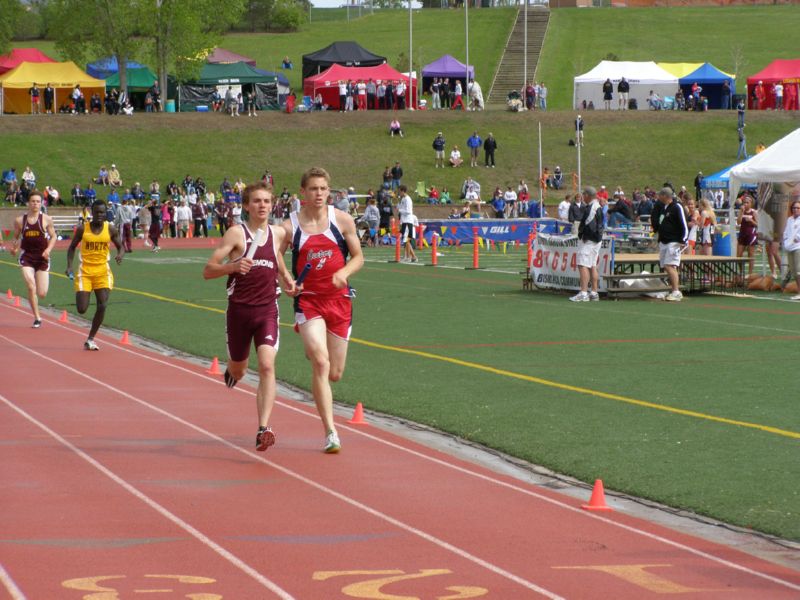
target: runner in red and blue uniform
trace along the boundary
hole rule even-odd
[[[28,212],[16,218],[14,224],[14,236],[10,253],[14,256],[19,248],[20,252],[18,260],[28,292],[29,303],[34,316],[33,328],[41,327],[41,317],[39,312],[38,299],[46,297],[49,286],[49,280],[50,254],[56,242],[56,234],[51,217],[41,212],[43,198],[41,192],[35,190],[30,193],[28,200]]]
[[[324,449],[325,453],[337,453],[342,448],[333,419],[333,401],[330,383],[340,380],[344,371],[352,322],[352,302],[353,294],[348,281],[363,265],[363,257],[354,221],[350,215],[327,204],[330,192],[330,175],[323,169],[314,167],[304,173],[301,180],[301,194],[304,200],[300,210],[283,223],[285,237],[280,249],[281,255],[291,244],[292,252],[292,270],[296,278],[308,264],[310,268],[295,302],[295,327],[303,341],[306,354],[312,364],[312,392],[326,435]]]
[[[284,242],[285,231],[279,227],[271,227],[268,223],[274,196],[270,185],[260,182],[246,187],[243,193],[243,209],[250,215],[247,224],[236,225],[228,229],[206,265],[203,274],[205,280],[227,276],[228,309],[226,315],[226,331],[229,360],[224,376],[225,384],[231,389],[243,377],[247,369],[251,343],[256,347],[259,369],[259,383],[256,396],[259,426],[256,438],[256,450],[264,451],[276,441],[269,423],[276,395],[275,359],[279,346],[278,282],[280,277],[287,295],[296,295],[295,282],[285,265],[282,256],[275,250]],[[261,242],[253,249],[258,230],[262,231]]]

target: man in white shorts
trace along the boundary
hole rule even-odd
[[[658,202],[651,215],[652,230],[658,234],[660,267],[667,273],[671,290],[664,300],[676,302],[683,300],[679,287],[679,275],[678,271],[681,255],[686,247],[688,235],[688,228],[684,210],[674,197],[674,191],[669,187],[663,187],[657,194]]]
[[[599,301],[599,274],[597,266],[604,228],[602,211],[595,188],[587,185],[582,192],[583,205],[578,230],[578,239],[577,263],[580,280],[580,292],[569,299],[576,302]],[[591,282],[591,292],[588,290]]]

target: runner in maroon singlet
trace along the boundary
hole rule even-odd
[[[42,204],[42,194],[35,190],[30,193],[28,201],[28,212],[16,218],[14,224],[14,237],[11,250],[12,257],[17,253],[17,247],[21,251],[18,260],[28,292],[28,298],[34,317],[33,327],[38,329],[41,325],[41,318],[38,303],[39,298],[46,298],[49,286],[49,264],[50,254],[56,242],[56,234],[51,217],[41,212]]]
[[[363,257],[354,221],[350,215],[327,204],[330,191],[330,175],[323,169],[315,167],[305,172],[301,180],[301,191],[304,201],[299,211],[291,214],[290,220],[283,223],[285,238],[279,250],[282,254],[291,243],[292,249],[292,269],[296,278],[308,263],[310,270],[301,288],[302,292],[295,300],[295,327],[302,337],[306,355],[312,363],[312,392],[326,435],[324,450],[327,454],[339,452],[341,445],[333,419],[333,400],[330,382],[339,381],[344,371],[352,320],[352,294],[347,280],[363,266]]]
[[[274,196],[270,187],[260,182],[246,187],[242,195],[243,208],[249,215],[248,223],[229,227],[205,267],[203,275],[206,280],[226,276],[228,301],[226,329],[229,360],[224,376],[225,384],[231,388],[243,377],[247,369],[251,342],[255,346],[259,364],[259,383],[256,397],[259,425],[256,440],[256,449],[262,452],[274,443],[275,436],[268,424],[275,399],[276,385],[274,365],[279,345],[279,331],[277,294],[278,278],[282,280],[286,293],[291,296],[297,293],[294,280],[284,264],[282,255],[275,250],[283,243],[284,229],[269,226],[268,221]],[[262,242],[257,246],[251,259],[247,255],[259,229],[265,231]]]
[[[753,273],[755,265],[755,251],[758,242],[757,238],[758,220],[758,216],[753,207],[753,199],[748,195],[743,196],[743,205],[739,216],[737,222],[739,229],[737,240],[737,257],[742,257],[746,249],[749,257],[749,272]]]

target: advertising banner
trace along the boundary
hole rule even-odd
[[[578,239],[575,235],[570,237],[541,234],[534,239],[531,273],[534,285],[538,288],[573,290],[580,290],[577,260]],[[598,268],[600,278],[599,289],[605,291],[606,285],[603,275],[613,275],[614,239],[609,237],[603,239],[599,255]]]
[[[425,239],[429,244],[435,231],[445,243],[454,243],[469,244],[473,243],[474,233],[473,228],[477,228],[478,237],[496,242],[514,242],[527,243],[530,232],[558,235],[566,235],[570,230],[570,224],[551,219],[454,219],[440,221],[426,220],[421,222],[425,227]]]

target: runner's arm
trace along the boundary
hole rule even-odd
[[[50,255],[57,241],[57,237],[52,218],[48,215],[44,215],[44,221],[47,233],[49,237],[48,244],[42,255],[44,259],[49,260]]]
[[[333,275],[332,282],[337,288],[345,288],[348,284],[348,279],[354,275],[363,265],[364,261],[360,243],[357,235],[356,228],[353,218],[349,215],[340,211],[337,214],[337,222],[347,245],[350,256],[349,260],[345,266]]]
[[[280,248],[283,247],[284,238],[286,237],[286,230],[281,226],[270,226],[275,240],[278,275],[282,282],[282,286],[283,290],[288,296],[293,297],[299,294],[302,290],[302,286],[297,286],[295,280],[287,268]]]
[[[82,223],[78,225],[67,252],[67,264],[66,273],[68,277],[74,272],[72,267],[75,251],[75,250],[80,243],[84,232],[84,224]]]
[[[119,231],[115,225],[109,223],[109,231],[112,241],[116,247],[117,251],[115,258],[116,264],[121,264],[125,251],[124,247],[121,242]]]
[[[252,260],[244,256],[244,234],[241,226],[237,225],[227,229],[221,241],[212,254],[204,268],[203,273],[204,279],[214,279],[235,273],[246,274],[252,266]],[[239,260],[229,260],[234,255],[241,256]],[[227,258],[227,262],[223,262]]]
[[[12,239],[10,252],[12,256],[15,256],[18,249],[18,247],[21,242],[20,240],[22,231],[22,219],[27,217],[21,216],[14,219],[14,234]]]

